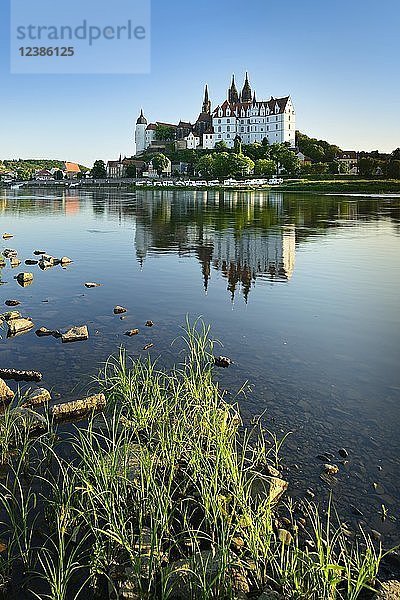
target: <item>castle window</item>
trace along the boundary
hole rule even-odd
[[[218,132],[221,132],[221,126],[218,127]]]
[[[222,137],[220,133],[218,136],[219,139],[222,139],[220,138]]]
[[[218,123],[221,123],[221,119],[218,119]]]
[[[269,126],[267,126],[266,130],[269,131]]]
[[[228,132],[227,137],[228,138],[230,138],[230,134]]]
[[[229,124],[227,127],[227,131],[230,131],[230,127]]]
[[[227,123],[230,123],[230,119],[227,119]]]
[[[278,129],[278,123],[276,126],[276,129]]]

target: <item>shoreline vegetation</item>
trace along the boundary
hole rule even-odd
[[[331,503],[324,509],[308,501],[293,501],[285,492],[290,485],[282,476],[281,440],[264,428],[261,416],[250,428],[243,424],[237,402],[243,390],[230,403],[215,379],[214,343],[208,327],[198,320],[192,325],[187,322],[183,336],[175,341],[180,351],[180,362],[168,372],[150,358],[130,359],[123,351],[108,360],[93,385],[105,400],[104,411],[91,414],[85,423],[56,428],[49,406],[22,408],[26,395],[5,408],[0,418],[1,471],[0,494],[0,581],[4,598],[48,598],[52,600],[72,600],[76,598],[188,600],[235,599],[285,600],[290,599],[329,600],[353,600],[373,597],[383,553],[381,541],[365,530],[350,531],[338,518]],[[325,475],[336,472],[332,464]]]

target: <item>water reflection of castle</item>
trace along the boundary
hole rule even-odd
[[[171,205],[160,207],[157,213],[158,219],[153,211],[155,206],[151,204],[144,220],[138,213],[136,221],[135,244],[137,258],[142,264],[148,254],[157,254],[174,251],[180,255],[194,254],[200,261],[205,290],[207,291],[213,270],[219,271],[228,283],[227,287],[233,300],[237,292],[241,289],[246,303],[250,291],[257,280],[287,282],[293,274],[295,259],[295,225],[279,226],[275,220],[271,227],[261,227],[250,220],[242,227],[236,228],[232,222],[222,229],[217,229],[215,222],[211,224],[200,219],[175,219],[171,211]]]

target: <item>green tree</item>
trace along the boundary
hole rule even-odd
[[[128,178],[136,178],[137,174],[136,168],[135,164],[131,163],[128,163],[128,164],[125,171],[125,177]]]
[[[228,147],[225,141],[223,140],[221,140],[217,142],[216,143],[214,146],[214,150],[217,152],[226,152],[228,149]]]
[[[275,164],[273,160],[267,159],[260,159],[255,161],[254,174],[260,177],[270,178],[274,175],[275,171]]]
[[[91,174],[94,179],[105,179],[106,177],[106,168],[105,164],[103,160],[96,160],[93,167],[91,171]]]
[[[236,177],[248,175],[252,173],[254,169],[254,161],[248,157],[241,154],[231,154],[230,157],[229,175],[235,176]]]
[[[155,135],[157,140],[162,141],[173,141],[175,138],[175,128],[171,126],[160,124],[156,126]]]
[[[195,171],[202,177],[209,179],[213,177],[215,168],[214,163],[214,158],[210,153],[199,158],[195,166]]]
[[[163,171],[167,168],[168,164],[168,159],[164,154],[160,153],[158,153],[153,157],[152,162],[153,167],[156,171],[159,177],[160,177]]]

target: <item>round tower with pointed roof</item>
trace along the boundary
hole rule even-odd
[[[146,118],[143,113],[143,108],[136,122],[135,134],[136,154],[142,153],[146,148],[146,128],[148,123]]]

